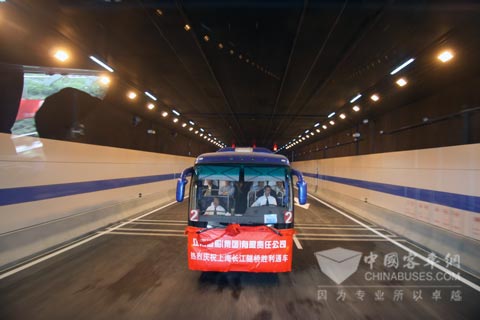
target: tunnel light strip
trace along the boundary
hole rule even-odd
[[[333,117],[333,116],[337,113],[333,112],[329,114],[328,117],[329,118]]]
[[[180,113],[174,109],[173,108],[172,113],[173,113],[178,116],[180,116]]]
[[[361,93],[360,95],[359,93],[358,95],[351,99],[350,102],[351,103],[355,102],[356,101],[362,97]]]
[[[157,101],[157,98],[150,93],[151,92],[146,91],[144,92],[145,94],[146,95],[150,98],[155,101]]]
[[[431,260],[417,252],[409,248],[397,241],[372,228],[355,218],[340,210],[326,202],[310,194],[309,196],[333,210],[341,214],[349,219],[390,242],[400,248],[429,264],[435,267],[446,274],[472,288],[478,292],[480,292],[480,286],[465,278],[444,267],[436,262]]]
[[[392,71],[391,70],[390,75],[394,75],[395,74],[410,64],[416,59],[412,58],[408,60]]]
[[[93,56],[90,56],[89,58],[99,65],[101,66],[110,72],[114,72],[114,69],[109,66],[108,65],[97,58]]]

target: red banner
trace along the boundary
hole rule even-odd
[[[206,229],[191,227],[185,228],[188,235],[188,257],[189,269],[193,270],[226,272],[231,271],[260,272],[287,272],[291,271],[292,258],[292,242],[294,231],[293,229],[283,229],[279,230],[264,226],[251,227],[232,224],[224,229],[220,228]]]

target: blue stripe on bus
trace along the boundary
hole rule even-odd
[[[119,188],[174,179],[179,177],[180,173],[170,173],[170,174],[125,178],[92,181],[80,182],[57,184],[33,186],[0,189],[0,206],[16,204],[26,202],[42,200],[86,193]]]
[[[347,178],[309,173],[304,173],[305,176],[317,179],[339,183],[380,192],[412,199],[450,207],[467,211],[480,213],[480,197],[432,190],[381,183]]]

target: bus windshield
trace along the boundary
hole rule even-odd
[[[293,203],[292,196],[292,180],[289,166],[235,164],[221,165],[213,165],[197,165],[194,170],[190,192],[190,208],[198,213],[198,222],[192,225],[205,226],[216,226],[227,225],[231,223],[237,223],[245,225],[273,225],[278,228],[293,227],[291,216]],[[285,219],[286,213],[289,218]]]

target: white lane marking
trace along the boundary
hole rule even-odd
[[[355,224],[334,224],[316,223],[295,223],[295,226],[309,226],[328,227],[357,227],[357,225]],[[373,225],[372,224],[369,226],[373,227],[377,227],[379,226]]]
[[[297,249],[302,250],[303,250],[303,248],[299,240],[296,236],[297,235],[293,235],[293,239],[297,248]]]
[[[372,238],[368,239],[362,238],[353,238],[355,239],[349,238],[324,238],[306,237],[301,237],[298,239],[303,240],[312,240],[331,241],[333,242],[338,241],[353,241],[355,242],[360,241],[379,242],[390,242],[390,240],[388,240],[380,238]],[[402,242],[406,242],[406,240],[400,239],[399,239],[395,241]]]
[[[407,240],[406,239],[406,243],[415,247],[424,252],[428,254],[432,253],[430,252],[418,245],[411,241]],[[480,278],[479,276],[474,274],[467,270],[463,269],[461,269],[462,272],[466,273],[475,278],[480,280]],[[437,256],[438,260],[440,260],[443,262],[447,263],[447,261],[443,258],[439,256]]]
[[[134,222],[130,222],[130,224],[141,225],[161,225],[178,226],[187,226],[187,223],[178,224],[174,223],[161,223],[151,222],[147,222],[139,221],[141,222],[135,221]]]
[[[163,206],[148,212],[138,217],[129,220],[109,229],[91,236],[81,241],[74,243],[59,250],[46,255],[39,258],[28,263],[22,265],[16,268],[10,270],[0,275],[0,280],[26,269],[39,263],[49,259],[72,249],[82,245],[110,232],[114,230],[122,227],[133,221],[135,221],[167,207],[177,203],[177,201],[174,201]]]
[[[344,234],[322,233],[306,233],[300,232],[296,235],[302,236],[306,235],[311,236],[320,236],[339,237],[378,237],[380,236],[369,234],[358,234],[350,233]]]
[[[117,230],[124,231],[142,231],[161,232],[167,232],[184,233],[184,230],[165,229],[157,229],[139,228],[121,228]]]
[[[140,233],[134,232],[136,233],[128,232],[124,232],[114,231],[109,234],[111,235],[121,235],[140,236],[153,236],[172,237],[186,237],[186,235],[182,234],[170,234],[152,233]]]
[[[185,224],[186,222],[186,220],[166,220],[148,219],[140,219],[137,221],[146,222],[150,222],[167,223],[181,223]]]
[[[402,244],[397,240],[392,239],[389,237],[384,235],[339,209],[320,199],[312,195],[308,195],[324,205],[348,218],[349,219],[361,225],[372,232],[382,237],[393,244],[429,264],[449,275],[454,279],[459,281],[472,288],[478,292],[480,292],[480,286],[467,279],[440,265],[434,261],[430,260],[426,257]]]
[[[332,227],[334,228],[326,227],[311,227],[297,226],[296,229],[300,229],[317,230],[361,230],[365,231],[365,228],[361,227],[348,228],[342,227]],[[375,229],[380,231],[381,230],[386,231],[380,228],[375,228]]]

